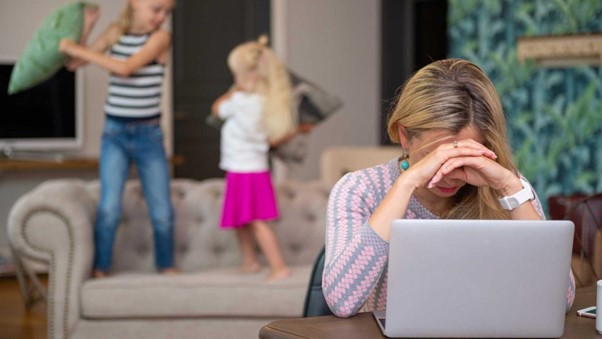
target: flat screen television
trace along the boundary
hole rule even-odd
[[[82,146],[83,118],[82,108],[83,106],[82,97],[83,75],[81,71],[71,72],[63,68],[50,78],[42,83],[30,89],[11,95],[7,91],[11,73],[15,62],[0,60],[0,152],[6,156],[19,151],[47,151],[76,150]]]

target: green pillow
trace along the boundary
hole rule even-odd
[[[54,75],[64,64],[67,57],[58,50],[59,42],[64,38],[68,38],[76,42],[79,41],[83,22],[83,8],[87,5],[83,2],[75,2],[62,5],[59,7],[44,20],[31,39],[13,69],[9,84],[8,93],[13,94],[31,88]]]

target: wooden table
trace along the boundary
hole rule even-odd
[[[307,338],[343,338],[347,339],[362,338],[386,338],[382,333],[371,312],[365,312],[350,318],[340,318],[333,316],[302,318],[278,320],[265,325],[259,333],[259,338],[264,339]],[[563,338],[577,339],[602,338],[595,330],[595,319],[580,317],[576,316],[576,310],[596,304],[596,292],[595,287],[588,287],[577,290],[576,300],[571,310],[566,316]]]

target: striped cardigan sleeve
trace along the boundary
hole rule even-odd
[[[388,243],[378,236],[367,223],[369,218],[379,202],[375,200],[374,183],[370,177],[370,173],[362,172],[355,172],[346,175],[334,186],[329,199],[327,213],[326,246],[325,266],[323,274],[323,289],[326,301],[335,315],[342,317],[354,316],[370,298],[374,298],[374,290],[386,267],[388,256]]]

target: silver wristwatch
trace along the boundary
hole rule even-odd
[[[499,198],[498,200],[502,208],[506,210],[512,210],[516,208],[525,202],[534,199],[534,194],[531,185],[524,179],[520,177],[520,181],[523,187],[523,189],[516,193],[512,195]]]

